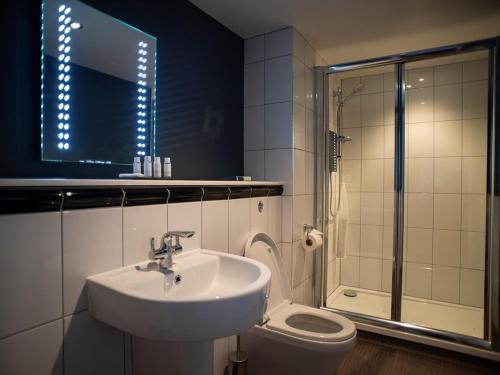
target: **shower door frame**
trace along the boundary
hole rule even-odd
[[[411,336],[418,335],[430,344],[436,344],[434,339],[443,340],[449,343],[476,349],[485,356],[484,352],[492,353],[495,359],[500,351],[500,158],[500,116],[496,115],[495,108],[500,108],[500,77],[498,73],[500,62],[500,35],[499,37],[365,60],[316,68],[317,112],[322,115],[318,120],[317,143],[320,155],[318,166],[318,206],[317,225],[323,228],[323,233],[328,233],[329,178],[328,172],[329,90],[329,74],[359,69],[389,65],[395,66],[395,126],[394,217],[395,221],[393,239],[394,248],[391,305],[391,319],[387,319],[326,307],[326,285],[327,277],[328,235],[326,235],[322,253],[321,272],[318,277],[321,287],[316,290],[316,297],[323,309],[333,311],[365,325],[400,331]],[[453,55],[487,49],[489,66],[488,83],[488,134],[486,212],[486,244],[484,306],[484,339],[406,323],[401,321],[404,231],[405,125],[405,63]]]

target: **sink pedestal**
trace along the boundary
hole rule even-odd
[[[214,343],[212,339],[205,341],[179,342],[174,344],[177,348],[177,352],[178,354],[176,362],[177,371],[172,373],[183,375],[213,375],[213,369]]]

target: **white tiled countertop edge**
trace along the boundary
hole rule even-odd
[[[242,181],[220,180],[165,180],[143,179],[139,180],[123,179],[61,179],[57,178],[51,179],[7,179],[0,179],[0,187],[55,187],[78,186],[275,186],[284,185],[284,182],[274,181]]]

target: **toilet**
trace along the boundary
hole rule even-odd
[[[353,348],[356,340],[356,329],[352,321],[332,312],[298,304],[292,302],[292,292],[281,256],[274,241],[265,233],[257,233],[248,239],[245,249],[245,256],[263,263],[267,265],[271,271],[271,280],[267,304],[264,309],[262,322],[255,325],[241,335],[242,349],[248,353],[248,375],[276,375],[280,374],[295,375],[333,375],[344,358]]]

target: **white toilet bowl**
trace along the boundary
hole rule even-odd
[[[257,324],[249,330],[242,334],[242,347],[248,354],[248,375],[276,375],[280,374],[295,375],[333,375],[344,357],[354,346],[356,339],[356,330],[354,325],[350,320],[332,312],[298,304],[292,303],[292,293],[282,260],[275,243],[269,236],[263,233],[252,235],[247,242],[245,250],[245,256],[263,262],[271,269],[271,279],[268,302],[261,324]]]

